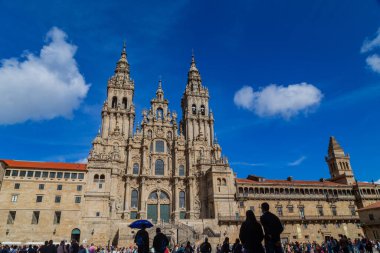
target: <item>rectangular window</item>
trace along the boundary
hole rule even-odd
[[[26,175],[26,171],[20,171],[20,175],[19,176],[21,177],[25,177]]]
[[[55,195],[55,203],[60,203],[61,201],[61,196],[57,195],[56,197]]]
[[[180,214],[180,219],[186,219],[186,212],[185,211],[181,211]]]
[[[60,179],[63,177],[63,172],[57,172],[57,178]]]
[[[331,207],[332,214],[333,216],[337,216],[337,211],[336,207]]]
[[[81,203],[81,196],[75,196],[75,203]]]
[[[99,217],[100,216],[100,212],[96,212],[96,217]]]
[[[13,177],[18,176],[19,171],[17,170],[12,170],[12,176],[15,176]]]
[[[341,224],[340,226],[340,223],[336,223],[336,228],[340,228]]]
[[[14,224],[14,223],[16,216],[16,211],[9,211],[7,222],[7,224]]]
[[[278,216],[281,216],[279,217],[283,216],[283,211],[282,206],[277,206],[277,212]]]
[[[301,218],[305,218],[305,214],[304,207],[300,206],[299,209],[299,214]]]
[[[19,195],[16,194],[12,195],[11,202],[17,202],[18,196]]]
[[[308,224],[307,223],[303,223],[304,229],[307,229],[308,228]]]
[[[39,190],[44,190],[44,186],[46,185],[42,184],[39,184]]]
[[[56,211],[54,215],[54,224],[60,224],[61,216],[61,211]]]
[[[369,214],[369,220],[374,221],[375,219],[374,220],[374,215],[373,214]]]
[[[6,176],[10,176],[11,174],[11,170],[6,170],[5,175]]]
[[[100,182],[99,187],[99,189],[102,189],[102,184]]]
[[[72,173],[71,175],[71,179],[77,179],[77,173]]]
[[[162,153],[166,152],[164,150],[164,145],[165,147],[164,141],[160,140],[158,140],[154,143],[156,144],[155,147],[155,152],[160,153]]]
[[[43,196],[41,195],[37,195],[36,200],[37,203],[41,203],[43,199]]]
[[[50,178],[55,178],[56,174],[56,172],[50,172],[49,177]]]
[[[28,171],[27,173],[27,177],[33,177],[34,171]]]
[[[35,177],[36,178],[40,178],[41,176],[41,171],[36,171],[34,175]]]
[[[356,215],[356,211],[355,206],[350,206],[349,209],[350,207],[350,211],[351,215],[355,216]]]
[[[20,189],[20,183],[15,183],[14,188],[15,189]]]
[[[244,201],[240,201],[239,204],[239,205],[242,209],[244,206]]]
[[[38,224],[39,221],[40,211],[33,211],[32,220],[32,222],[30,223],[34,224]]]
[[[320,216],[324,216],[323,206],[322,208],[322,206],[318,206],[317,209],[319,217]]]
[[[57,190],[62,190],[62,185],[60,184],[58,185],[57,186]]]
[[[77,185],[77,191],[82,191],[82,185]]]
[[[78,179],[84,179],[84,173],[79,173],[78,175]]]
[[[137,219],[138,218],[138,214],[137,211],[131,211],[130,214],[130,219]]]
[[[294,213],[294,207],[292,206],[287,206],[289,214],[290,213]]]
[[[70,177],[70,173],[64,173],[64,177],[65,179],[69,179]]]
[[[47,172],[42,172],[42,178],[47,178],[49,173]]]

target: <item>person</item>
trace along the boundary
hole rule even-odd
[[[211,253],[212,249],[211,245],[208,241],[208,238],[206,237],[204,242],[200,245],[200,249],[199,247],[201,253]]]
[[[221,253],[227,253],[231,252],[229,242],[229,237],[225,237],[225,239],[221,248]]]
[[[89,252],[90,253],[95,253],[96,252],[96,248],[92,242],[91,245],[88,250]]]
[[[53,244],[53,240],[50,240],[48,245],[47,248],[47,253],[57,253],[57,249],[55,245]]]
[[[63,241],[61,241],[60,244],[57,249],[57,253],[68,253],[64,251],[67,249],[65,247],[65,242]]]
[[[185,247],[184,252],[185,253],[194,253],[194,250],[190,243],[190,241],[188,241]]]
[[[281,245],[281,243],[280,236],[283,231],[283,227],[279,218],[274,214],[269,211],[269,204],[265,202],[261,204],[261,208],[263,213],[260,219],[262,225],[265,233],[264,240],[265,245],[266,253],[282,253],[283,251]]]
[[[36,251],[34,247],[31,246],[33,245],[29,245],[29,247],[27,251],[29,253],[36,253]]]
[[[263,230],[261,226],[256,219],[255,215],[252,210],[247,210],[246,213],[246,219],[242,224],[240,230],[239,237],[243,245],[244,249],[250,253],[254,252],[257,253],[264,253],[264,249],[262,245],[262,242],[264,238],[264,235]]]
[[[71,253],[78,253],[79,251],[79,245],[75,239],[73,239],[71,243],[70,252]]]
[[[160,227],[156,228],[156,235],[154,238],[153,243],[153,247],[155,251],[155,253],[165,253],[167,247],[169,243],[169,241],[167,237],[162,233]]]
[[[149,235],[147,231],[145,226],[142,226],[142,227],[136,234],[134,241],[136,244],[138,248],[138,253],[149,253]]]
[[[48,241],[46,241],[45,240],[44,245],[41,246],[38,251],[40,253],[47,253],[48,245]]]
[[[242,253],[242,245],[240,244],[240,240],[238,239],[236,239],[235,242],[232,247],[232,253]]]

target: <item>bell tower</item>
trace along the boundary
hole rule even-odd
[[[207,140],[209,146],[213,146],[214,136],[214,119],[213,114],[209,107],[209,93],[207,88],[203,86],[200,74],[196,66],[194,54],[192,55],[192,59],[188,75],[187,85],[181,101],[182,113],[182,118],[180,127],[184,134],[187,141],[191,141],[200,138]]]
[[[134,90],[134,83],[130,76],[130,71],[129,64],[127,60],[126,47],[124,43],[120,59],[118,60],[114,74],[108,81],[107,90],[107,99],[104,103],[102,111],[102,121],[101,134],[102,138],[108,138],[114,131],[119,131],[125,139],[131,138],[133,134],[133,128],[135,116],[135,110],[133,102]]]
[[[329,141],[328,154],[325,159],[328,165],[331,178],[331,180],[337,182],[351,185],[355,183],[354,175],[351,167],[349,154],[345,154],[343,148],[339,144],[335,138],[335,137],[331,136]]]

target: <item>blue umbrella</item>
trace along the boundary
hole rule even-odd
[[[154,226],[153,225],[150,221],[146,220],[138,220],[133,222],[128,226],[131,228],[136,228],[140,229],[144,227],[146,228],[150,228]]]

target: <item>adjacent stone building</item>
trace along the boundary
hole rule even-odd
[[[164,97],[163,82],[159,81],[155,96],[151,100],[149,109],[143,111],[141,123],[136,125],[134,101],[135,85],[131,77],[125,46],[117,63],[114,75],[107,82],[107,97],[101,111],[102,125],[90,152],[87,165],[12,161],[3,159],[0,174],[0,199],[3,203],[0,209],[0,241],[11,242],[37,242],[52,238],[56,241],[73,238],[104,245],[108,244],[127,245],[133,241],[134,231],[127,226],[136,219],[149,219],[161,226],[174,243],[190,240],[197,241],[207,235],[213,243],[220,242],[225,235],[234,239],[237,235],[246,210],[251,209],[260,217],[260,204],[265,201],[269,203],[272,211],[279,215],[285,227],[282,240],[314,240],[321,241],[327,236],[347,235],[351,237],[359,237],[362,233],[356,210],[380,199],[379,185],[355,182],[349,156],[344,152],[335,139],[331,136],[326,161],[332,178],[317,181],[281,180],[271,180],[252,175],[245,179],[237,179],[214,136],[214,118],[209,103],[209,91],[203,84],[193,55],[181,101],[181,120],[169,107],[169,101]],[[59,195],[65,204],[56,201]],[[35,177],[36,172],[46,176]],[[21,188],[15,188],[15,184],[21,184]],[[58,213],[60,222],[56,222]],[[46,188],[40,189],[42,183]]]
[[[372,204],[368,206],[362,208],[358,210],[359,215],[361,224],[363,228],[365,236],[371,240],[376,241],[380,240],[380,201]]]

